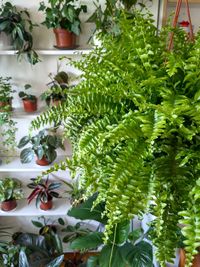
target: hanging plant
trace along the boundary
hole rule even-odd
[[[0,33],[3,32],[7,35],[11,37],[11,43],[16,51],[17,49],[18,58],[19,58],[24,54],[26,55],[28,62],[29,62],[34,65],[38,62],[39,62],[39,58],[37,54],[33,49],[33,41],[32,32],[33,28],[37,24],[33,24],[30,18],[30,14],[29,13],[26,9],[22,10],[19,11],[16,6],[13,5],[9,2],[5,2],[0,8]]]
[[[48,122],[63,120],[65,128],[65,136],[70,138],[73,146],[73,156],[70,165],[75,173],[81,173],[80,184],[89,196],[98,190],[99,194],[95,204],[105,201],[105,214],[108,218],[106,229],[106,241],[116,225],[126,219],[131,219],[137,215],[142,219],[142,215],[149,212],[155,216],[152,225],[154,230],[153,241],[156,248],[156,256],[162,267],[166,266],[166,262],[172,262],[179,239],[178,231],[182,222],[187,261],[186,266],[191,266],[194,255],[198,253],[200,224],[200,204],[200,157],[199,153],[200,145],[200,117],[199,113],[200,103],[200,33],[193,43],[188,43],[186,34],[180,29],[174,29],[174,36],[173,51],[167,51],[167,40],[172,29],[168,27],[164,28],[159,36],[150,15],[146,17],[138,12],[133,19],[121,14],[120,21],[120,29],[121,33],[116,39],[110,35],[104,36],[102,48],[97,48],[82,61],[74,64],[83,72],[83,80],[68,97],[65,105],[52,109],[32,122],[32,127],[36,128]]]

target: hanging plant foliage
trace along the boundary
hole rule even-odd
[[[109,35],[104,37],[102,47],[96,49],[82,61],[74,64],[83,72],[83,80],[68,97],[64,105],[52,109],[32,122],[32,126],[36,128],[48,122],[58,121],[62,120],[65,128],[65,136],[70,138],[73,145],[73,157],[70,165],[81,174],[80,183],[89,195],[97,191],[99,192],[96,204],[105,201],[105,214],[108,218],[106,229],[106,239],[113,231],[113,227],[125,219],[131,219],[138,214],[141,218],[148,211],[156,217],[152,223],[154,231],[152,240],[157,248],[156,256],[161,265],[166,266],[166,261],[172,261],[179,238],[178,230],[180,222],[184,224],[183,231],[185,238],[185,247],[187,254],[187,267],[189,267],[200,243],[200,212],[200,124],[200,34],[193,43],[188,43],[186,34],[180,29],[175,29],[173,51],[166,50],[169,33],[173,30],[167,27],[158,35],[150,15],[146,17],[138,12],[133,19],[122,15],[120,19],[120,29],[121,33],[116,39]]]

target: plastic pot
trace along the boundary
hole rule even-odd
[[[50,163],[44,155],[42,159],[38,159],[37,157],[36,164],[37,164],[41,166],[46,166],[50,164]]]
[[[46,201],[46,203],[41,201],[40,205],[40,209],[45,210],[45,211],[48,210],[52,209],[53,205],[53,202],[51,198],[47,203]]]
[[[6,201],[3,201],[1,204],[1,210],[6,211],[10,211],[16,208],[17,204],[17,201],[15,200],[10,200]]]
[[[76,41],[76,37],[74,33],[67,31],[69,30],[58,28],[57,28],[53,30],[55,35],[56,41],[56,47],[59,48],[67,48],[71,49],[69,48],[74,48],[75,46]]]
[[[23,102],[23,104],[25,112],[33,112],[37,110],[37,98],[35,101],[31,100],[28,100],[24,99]]]

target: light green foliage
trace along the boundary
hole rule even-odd
[[[106,227],[106,240],[111,233],[114,225],[128,218],[132,218],[136,215],[142,216],[145,212],[151,212],[156,218],[153,223],[154,229],[154,243],[157,248],[157,258],[162,267],[166,266],[165,262],[170,261],[174,256],[176,246],[179,240],[178,233],[180,218],[186,226],[182,229],[186,239],[187,263],[188,267],[199,246],[199,185],[195,183],[199,179],[200,171],[200,117],[199,112],[200,82],[200,34],[196,38],[194,43],[187,43],[186,36],[181,29],[175,29],[174,50],[169,52],[166,48],[170,29],[166,28],[158,35],[150,17],[145,18],[140,13],[133,19],[121,16],[120,23],[121,35],[116,38],[105,36],[102,41],[102,47],[96,49],[82,61],[74,64],[83,72],[83,80],[73,91],[62,106],[54,108],[32,122],[32,127],[36,128],[45,123],[62,120],[65,127],[65,136],[71,139],[73,146],[73,156],[71,164],[81,175],[80,183],[89,196],[96,191],[100,192],[96,202],[105,201],[105,215],[109,218]]]
[[[0,201],[4,201],[13,200],[21,199],[23,196],[22,190],[21,187],[21,183],[17,180],[13,178],[7,177],[5,178],[0,180]]]

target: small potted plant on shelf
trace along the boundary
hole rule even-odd
[[[11,77],[4,77],[6,78],[0,77],[0,112],[7,112],[12,110],[12,98],[11,94],[15,92],[12,88],[11,83],[10,84]]]
[[[46,26],[48,28],[53,28],[54,30],[55,35],[56,39],[56,47],[59,48],[74,48],[76,40],[75,36],[80,34],[81,30],[81,22],[79,16],[81,12],[81,11],[86,12],[87,12],[87,7],[86,5],[82,5],[78,7],[73,3],[77,1],[75,0],[48,0],[49,6],[46,6],[46,4],[43,0],[40,4],[39,11],[43,11],[44,12],[46,17],[42,24]]]
[[[24,196],[23,195],[21,187],[21,183],[16,179],[8,177],[5,178],[0,180],[0,196],[1,206],[1,210],[6,211],[10,211],[16,208],[17,204],[17,202],[16,200],[20,199]]]
[[[31,85],[29,84],[27,84],[24,86],[25,92],[24,91],[20,91],[19,93],[19,97],[21,98],[23,102],[24,110],[27,112],[33,112],[37,110],[37,97],[34,95],[26,93],[26,89],[27,90],[31,88]]]
[[[30,15],[26,9],[20,11],[13,5],[8,1],[0,7],[0,33],[3,32],[7,35],[11,37],[11,44],[13,45],[14,49],[18,50],[17,54],[20,56],[26,53],[27,59],[31,64],[36,64],[39,60],[37,53],[33,50],[33,38],[31,33],[34,26],[36,26],[30,19]]]
[[[54,161],[56,159],[57,155],[56,149],[61,147],[64,151],[64,146],[63,146],[61,137],[54,135],[49,135],[47,129],[43,129],[45,130],[38,131],[40,132],[34,136],[24,136],[20,141],[18,145],[18,148],[22,148],[26,146],[29,142],[31,145],[31,147],[26,148],[21,151],[20,158],[22,163],[30,163],[33,159],[36,154],[37,158],[36,163],[39,165],[44,166],[48,165]]]
[[[49,86],[48,90],[41,94],[41,100],[44,100],[49,107],[50,103],[51,105],[56,106],[66,99],[66,92],[68,88],[69,90],[69,85],[68,83],[69,77],[67,73],[63,71],[59,71],[55,76],[51,73],[50,72],[49,76],[51,80],[52,81],[47,84],[48,88]]]
[[[51,200],[54,198],[58,198],[60,193],[53,191],[61,186],[61,183],[59,182],[49,182],[48,176],[46,180],[42,180],[38,183],[36,183],[36,178],[32,178],[32,183],[28,184],[28,187],[34,190],[32,192],[29,196],[28,199],[28,205],[35,197],[36,199],[36,207],[38,207],[39,202],[40,204],[40,209],[44,210],[48,210],[52,209],[53,205],[53,201]]]

